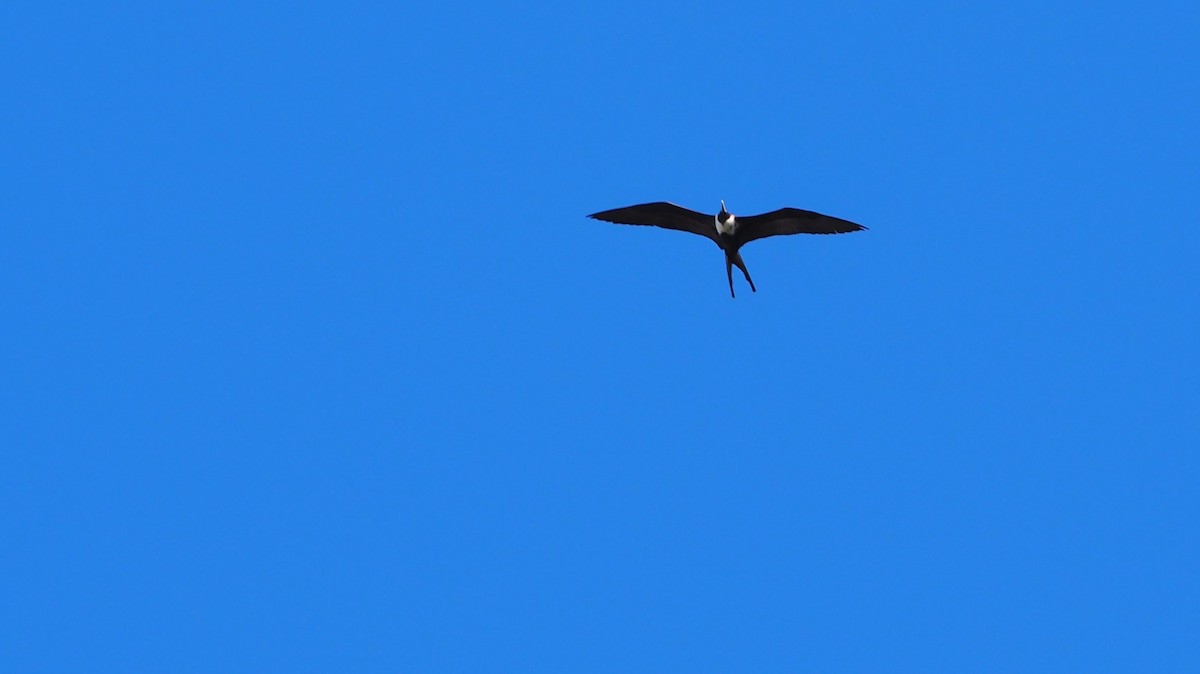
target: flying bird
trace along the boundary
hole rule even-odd
[[[654,226],[697,234],[709,238],[724,252],[727,275],[732,297],[736,297],[733,284],[732,267],[737,265],[754,293],[756,289],[738,249],[748,242],[771,236],[802,233],[811,234],[837,234],[859,231],[867,228],[849,221],[795,208],[784,208],[758,215],[738,217],[728,212],[722,199],[720,212],[714,215],[696,212],[668,202],[646,203],[594,213],[587,217],[619,224]]]

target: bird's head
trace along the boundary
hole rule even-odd
[[[731,218],[731,214],[726,210],[725,203],[722,199],[721,202],[721,207],[720,211],[718,215],[718,220],[723,223]]]

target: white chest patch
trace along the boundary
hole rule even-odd
[[[737,230],[737,224],[735,216],[731,215],[723,224],[718,218],[714,218],[716,228],[719,234],[724,235],[731,235]]]

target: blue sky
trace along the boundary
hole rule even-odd
[[[0,655],[6,671],[567,672],[705,671],[1196,671],[1200,669],[1198,293],[1200,14],[1193,3],[665,3],[615,2],[528,6],[499,3],[8,3],[0,11],[0,173],[0,374]],[[759,291],[729,299],[720,252],[698,236],[588,221],[591,211],[662,199],[711,213],[722,199],[740,215],[791,205],[851,219],[871,229],[851,236],[770,238],[742,250]]]

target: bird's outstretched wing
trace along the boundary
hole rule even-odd
[[[803,233],[810,234],[830,234],[847,233],[866,229],[865,227],[849,221],[809,211],[793,208],[784,208],[759,215],[741,217],[737,218],[738,225],[736,235],[739,246],[750,241],[771,236]]]
[[[621,224],[654,226],[702,235],[719,244],[715,227],[715,216],[700,213],[666,202],[654,202],[599,212],[587,216],[596,219]]]

